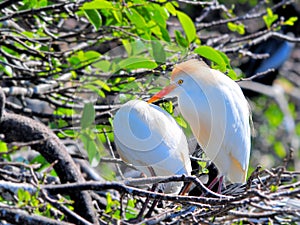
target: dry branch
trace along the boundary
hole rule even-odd
[[[83,178],[74,162],[68,153],[65,147],[52,131],[44,125],[32,119],[16,114],[5,112],[4,108],[5,104],[5,97],[1,87],[0,90],[0,103],[1,111],[0,126],[1,132],[4,136],[3,140],[8,143],[15,142],[32,142],[31,147],[41,153],[49,163],[58,162],[53,165],[62,183],[69,182],[84,182],[84,178]],[[78,192],[71,195],[75,202],[75,208],[76,212],[94,223],[97,223],[92,207],[91,198],[87,192]]]

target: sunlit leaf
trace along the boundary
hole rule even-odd
[[[93,50],[84,52],[84,59],[87,60],[94,60],[98,59],[101,55],[99,52],[95,51],[91,51]]]
[[[111,2],[104,0],[92,0],[94,1],[84,3],[82,7],[80,8],[85,10],[92,9],[111,9],[113,8],[113,4]]]
[[[85,9],[84,12],[86,16],[92,24],[97,31],[102,24],[102,18],[99,12],[97,11],[99,10],[93,9]]]
[[[153,69],[157,67],[158,65],[152,60],[142,57],[132,57],[125,59],[121,61],[120,62],[118,66],[122,69],[138,69],[142,68],[147,69]]]
[[[110,71],[110,67],[111,63],[109,61],[105,60],[100,60],[102,61],[98,61],[92,64],[93,66],[99,69],[104,72],[108,72]]]
[[[170,114],[173,114],[174,110],[173,112],[173,103],[170,101],[162,103],[161,102],[160,107],[161,107]]]
[[[114,10],[112,12],[114,16],[114,17],[117,21],[118,23],[122,23],[122,18],[123,20],[122,15],[122,13],[120,11]]]
[[[172,16],[176,16],[177,11],[174,6],[171,2],[167,2],[165,5],[165,6],[169,13],[170,12],[172,15]]]
[[[288,20],[283,23],[285,25],[294,26],[294,24],[298,19],[298,17],[290,17]]]
[[[218,51],[213,48],[209,46],[200,46],[194,50],[194,52],[205,58],[210,60],[211,61],[215,63],[219,66],[221,71],[224,72],[226,71],[226,65],[227,65],[225,60],[224,59],[222,55],[220,55],[219,51]]]
[[[151,18],[151,20],[157,24],[161,27],[166,27],[166,20],[168,19],[168,15],[164,9],[160,6],[156,4],[153,4],[152,6],[154,9],[150,11],[151,10],[149,10],[152,15]]]
[[[240,23],[238,24],[230,22],[228,22],[227,25],[228,29],[234,32],[236,32],[240,34],[241,35],[245,34],[245,28],[244,24]]]
[[[4,142],[0,140],[0,152],[7,152],[8,150],[7,144]]]
[[[111,91],[110,87],[104,82],[101,80],[96,80],[92,82],[94,83],[92,84],[95,84],[107,91]]]
[[[125,11],[126,15],[129,20],[138,28],[145,29],[147,28],[147,25],[144,18],[138,11],[133,8],[131,8],[126,10]]]
[[[105,94],[101,89],[100,90],[98,86],[96,86],[92,83],[89,83],[84,85],[83,84],[83,88],[86,88],[91,90],[98,94],[100,97],[105,98]]]
[[[182,128],[187,128],[187,124],[186,121],[181,117],[183,116],[178,116],[176,117],[175,118],[175,119],[179,126],[184,127]]]
[[[274,22],[278,19],[278,15],[277,14],[273,14],[273,11],[269,8],[267,8],[267,15],[265,15],[264,14],[263,19],[268,29],[270,29],[270,28]]]
[[[177,16],[186,35],[188,42],[190,43],[196,39],[196,29],[194,24],[190,17],[184,13],[179,11],[177,11]]]

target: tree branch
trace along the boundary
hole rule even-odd
[[[40,140],[42,142],[30,145],[32,148],[40,152],[50,164],[51,163],[57,160],[59,161],[54,166],[55,170],[63,183],[70,182],[85,182],[77,167],[64,146],[53,132],[46,126],[36,121],[26,117],[10,113],[4,111],[5,98],[1,88],[0,87],[1,106],[0,104],[1,109],[0,128],[1,132],[4,136],[3,140],[8,143],[13,142],[28,142]],[[72,193],[72,197],[75,201],[75,209],[78,214],[97,224],[97,220],[94,213],[92,206],[91,198],[87,192],[80,192],[76,193]]]

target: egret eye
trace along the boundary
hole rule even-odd
[[[181,85],[184,81],[181,79],[177,81],[177,84]]]

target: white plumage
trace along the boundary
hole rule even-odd
[[[123,105],[116,114],[113,121],[115,142],[119,154],[124,161],[131,164],[149,177],[154,176],[160,176],[179,175],[183,174],[190,175],[191,171],[191,163],[190,163],[188,147],[186,138],[180,127],[177,124],[173,117],[159,107],[140,100],[132,100]],[[173,182],[165,186],[165,193],[174,193],[179,192],[182,186],[182,182]]]
[[[152,102],[165,96],[171,97],[178,96],[179,109],[185,119],[186,119],[199,143],[203,148],[206,154],[215,164],[220,172],[219,177],[227,176],[233,182],[245,182],[248,168],[250,152],[250,114],[248,104],[239,86],[231,79],[224,74],[216,70],[210,68],[203,62],[194,59],[182,63],[175,66],[171,76],[171,84],[152,97],[148,102]]]

